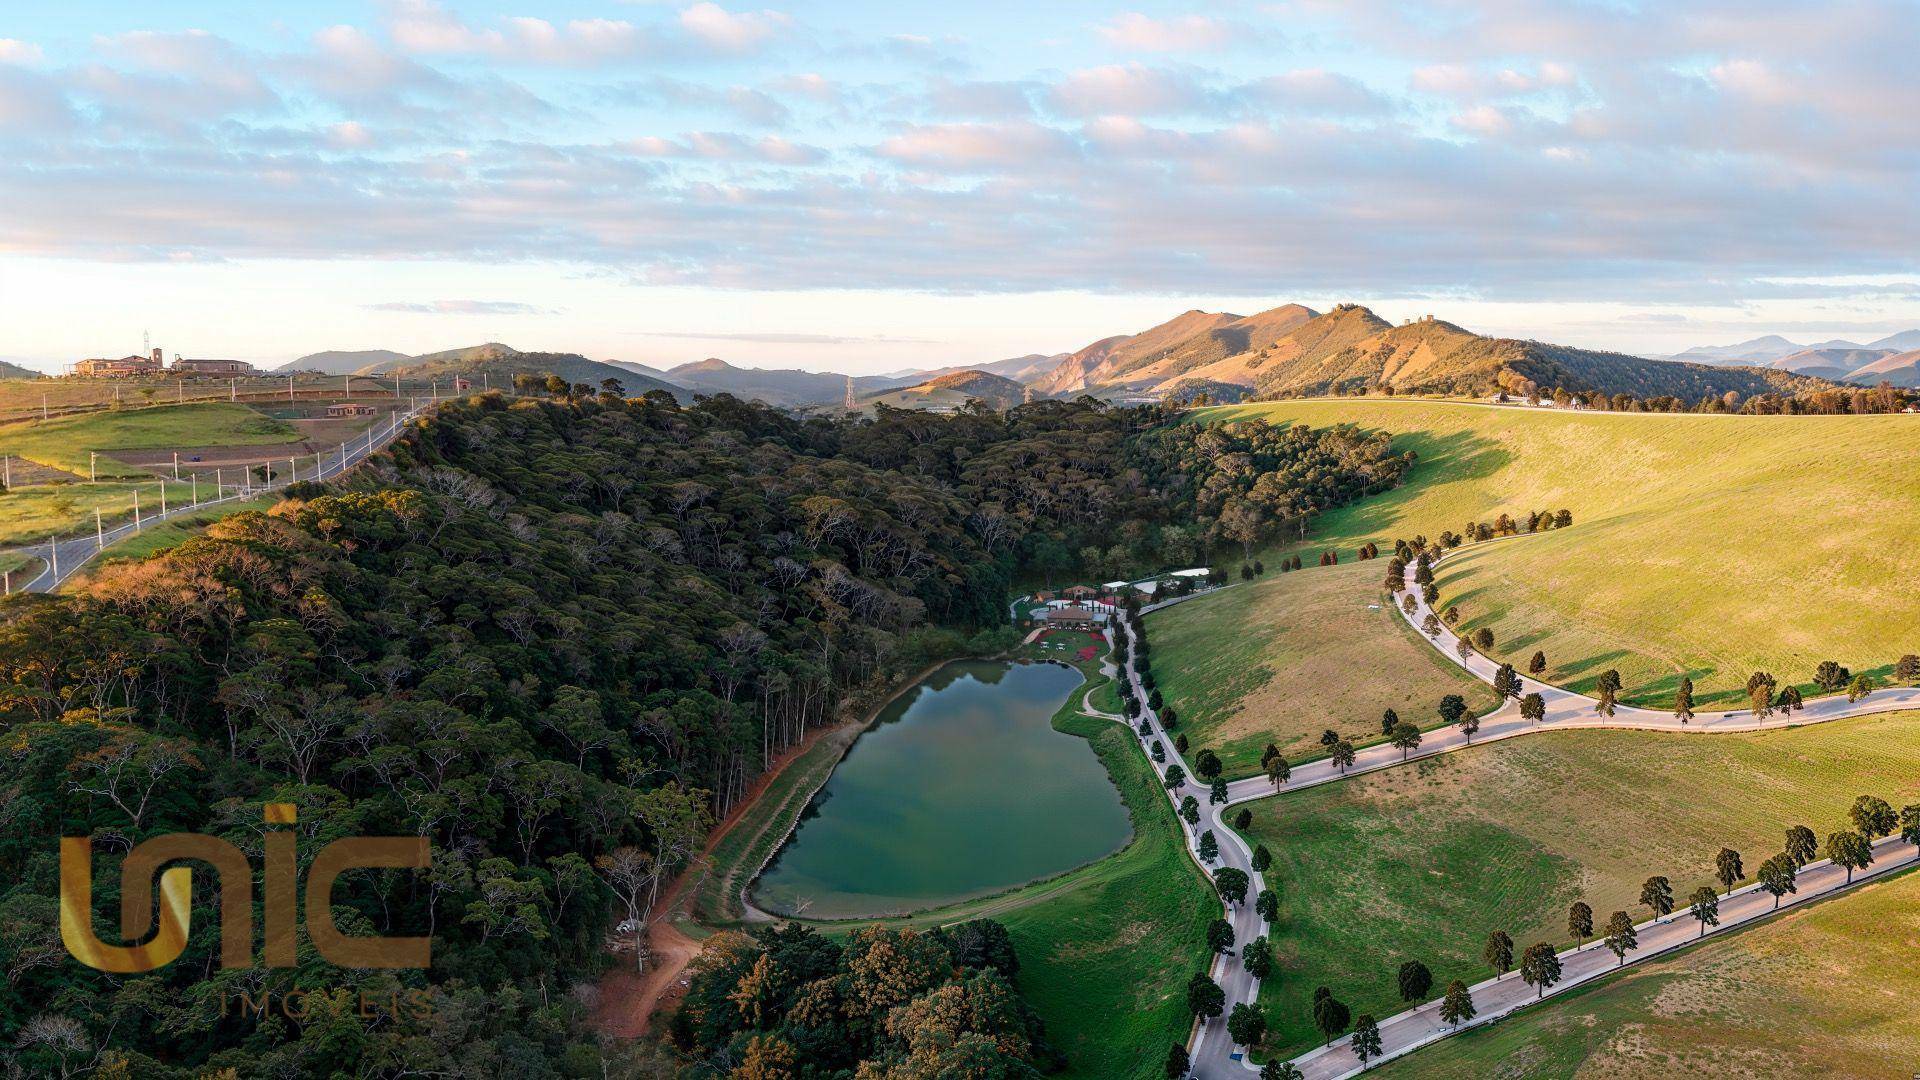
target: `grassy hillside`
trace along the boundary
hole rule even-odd
[[[40,378],[43,373],[10,362],[0,361],[0,379],[13,380]]]
[[[1471,1031],[1374,1071],[1391,1080],[1480,1080],[1490,1077],[1526,1077],[1547,1080],[1600,1077],[1634,1080],[1689,1076],[1895,1076],[1910,1071],[1895,1064],[1920,1060],[1920,1014],[1905,1005],[1920,994],[1920,961],[1911,945],[1920,935],[1920,876],[1909,874],[1642,966],[1488,1027]]]
[[[1805,823],[1821,836],[1840,827],[1856,794],[1876,793],[1898,806],[1920,797],[1920,713],[1903,713],[1751,735],[1694,736],[1622,731],[1557,732],[1473,749],[1256,803],[1250,836],[1273,850],[1283,909],[1274,937],[1282,974],[1262,987],[1281,1048],[1298,1051],[1314,1042],[1308,1005],[1313,987],[1327,985],[1356,1012],[1398,1012],[1395,971],[1408,958],[1426,962],[1441,985],[1456,977],[1471,982],[1490,974],[1478,958],[1487,933],[1504,928],[1520,948],[1534,941],[1564,942],[1567,905],[1584,897],[1602,922],[1613,909],[1635,910],[1641,882],[1652,873],[1668,875],[1679,897],[1710,881],[1716,852],[1724,845],[1744,853],[1749,872],[1782,845],[1785,826]]]
[[[1215,749],[1231,777],[1257,773],[1261,750],[1271,740],[1296,761],[1320,755],[1320,732],[1331,727],[1362,745],[1379,741],[1381,711],[1392,707],[1402,718],[1426,728],[1440,722],[1434,708],[1443,694],[1460,693],[1480,711],[1496,705],[1492,691],[1441,656],[1381,600],[1385,561],[1368,561],[1282,574],[1271,572],[1260,581],[1215,592],[1145,616],[1158,685],[1195,747]]]
[[[147,473],[108,459],[113,450],[144,450],[208,446],[281,444],[299,441],[301,436],[293,426],[270,418],[244,405],[216,402],[123,411],[109,411],[39,422],[33,421],[0,427],[0,453],[12,454],[87,478],[90,451],[99,451],[98,474],[103,477],[143,476]]]
[[[972,400],[977,400],[994,409],[1005,410],[1021,404],[1024,398],[1024,387],[1011,379],[976,370],[963,370],[942,375],[916,385],[876,395],[866,400],[865,404],[882,404],[903,409],[957,408]]]
[[[1468,521],[1549,509],[1571,509],[1576,527],[1462,551],[1437,575],[1443,601],[1459,604],[1469,626],[1495,632],[1494,654],[1523,664],[1537,648],[1547,653],[1550,680],[1587,691],[1606,668],[1621,671],[1628,701],[1666,706],[1682,674],[1690,675],[1704,704],[1735,703],[1750,672],[1767,669],[1783,681],[1807,682],[1819,661],[1832,658],[1856,670],[1885,671],[1902,653],[1920,651],[1920,591],[1912,587],[1920,561],[1905,533],[1920,511],[1920,421],[1910,416],[1775,417],[1580,413],[1422,401],[1371,399],[1281,402],[1217,408],[1193,414],[1202,423],[1253,417],[1321,425],[1348,423],[1393,432],[1395,447],[1416,451],[1420,460],[1401,488],[1315,519],[1308,551],[1462,529]]]

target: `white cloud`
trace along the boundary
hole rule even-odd
[[[1224,49],[1249,36],[1245,28],[1203,15],[1187,15],[1164,19],[1155,18],[1139,13],[1125,13],[1114,18],[1097,29],[1099,36],[1114,47],[1130,51],[1153,52],[1192,52]]]
[[[1109,65],[1072,72],[1052,87],[1048,95],[1049,104],[1055,111],[1068,116],[1133,115],[1161,115],[1190,111],[1204,100],[1203,92],[1189,76],[1169,70],[1131,63],[1122,65]]]
[[[680,26],[694,37],[721,52],[743,53],[755,50],[792,26],[792,20],[782,13],[771,11],[733,13],[712,2],[700,2],[682,11],[678,20]]]
[[[964,123],[916,126],[883,141],[877,150],[882,156],[913,165],[954,168],[966,171],[986,167],[1035,168],[1072,151],[1071,141],[1064,133],[1032,122]]]
[[[0,64],[25,66],[38,65],[44,60],[44,53],[39,45],[10,38],[0,38]]]

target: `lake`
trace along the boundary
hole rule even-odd
[[[1078,671],[1056,664],[961,661],[947,664],[890,703],[854,745],[807,808],[794,834],[751,889],[754,902],[768,912],[828,919],[865,917],[919,910],[995,893],[1094,861],[1124,846],[1131,837],[1130,817],[1104,768],[1086,740],[1054,730],[1050,718],[1083,683]]]

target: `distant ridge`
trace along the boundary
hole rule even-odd
[[[282,374],[307,371],[317,371],[330,375],[344,375],[356,373],[367,367],[409,359],[406,354],[382,349],[366,350],[336,350],[319,352],[307,355],[273,369],[274,373]]]
[[[44,373],[5,361],[0,361],[0,379],[32,379],[41,377]]]
[[[996,410],[1005,410],[1022,404],[1028,388],[1017,381],[975,368],[946,373],[911,387],[879,392],[861,404],[882,404],[897,408],[930,410],[951,410],[976,400]]]

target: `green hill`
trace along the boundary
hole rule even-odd
[[[1536,649],[1546,652],[1549,680],[1589,692],[1604,669],[1620,670],[1629,702],[1666,706],[1682,674],[1692,677],[1701,703],[1731,707],[1754,669],[1809,688],[1813,667],[1829,658],[1858,671],[1886,672],[1901,654],[1920,651],[1920,593],[1912,587],[1920,561],[1908,533],[1920,514],[1920,418],[1909,416],[1757,416],[1596,413],[1375,398],[1276,402],[1200,410],[1198,423],[1261,417],[1277,423],[1352,424],[1393,433],[1395,447],[1415,451],[1420,459],[1402,487],[1315,519],[1306,552],[1440,533],[1508,513],[1569,509],[1576,527],[1461,550],[1437,574],[1443,603],[1458,603],[1468,629],[1492,629],[1496,655],[1524,665]]]
[[[0,379],[33,379],[42,377],[42,373],[10,362],[0,361]]]
[[[405,354],[383,349],[366,350],[332,350],[309,354],[274,369],[275,373],[283,374],[296,372],[315,371],[330,375],[356,374],[385,365],[405,363],[412,359]]]
[[[963,370],[942,375],[917,385],[878,394],[865,400],[864,404],[884,404],[895,408],[951,410],[976,400],[996,410],[1004,410],[1022,404],[1026,388],[1014,380],[976,370]]]
[[[509,388],[514,374],[556,374],[572,383],[587,383],[597,388],[606,379],[618,380],[626,396],[637,396],[660,389],[683,401],[690,397],[684,388],[631,370],[568,353],[525,352],[494,343],[411,358],[408,362],[382,365],[380,373],[410,380],[458,377],[479,383],[483,375],[493,387]]]

